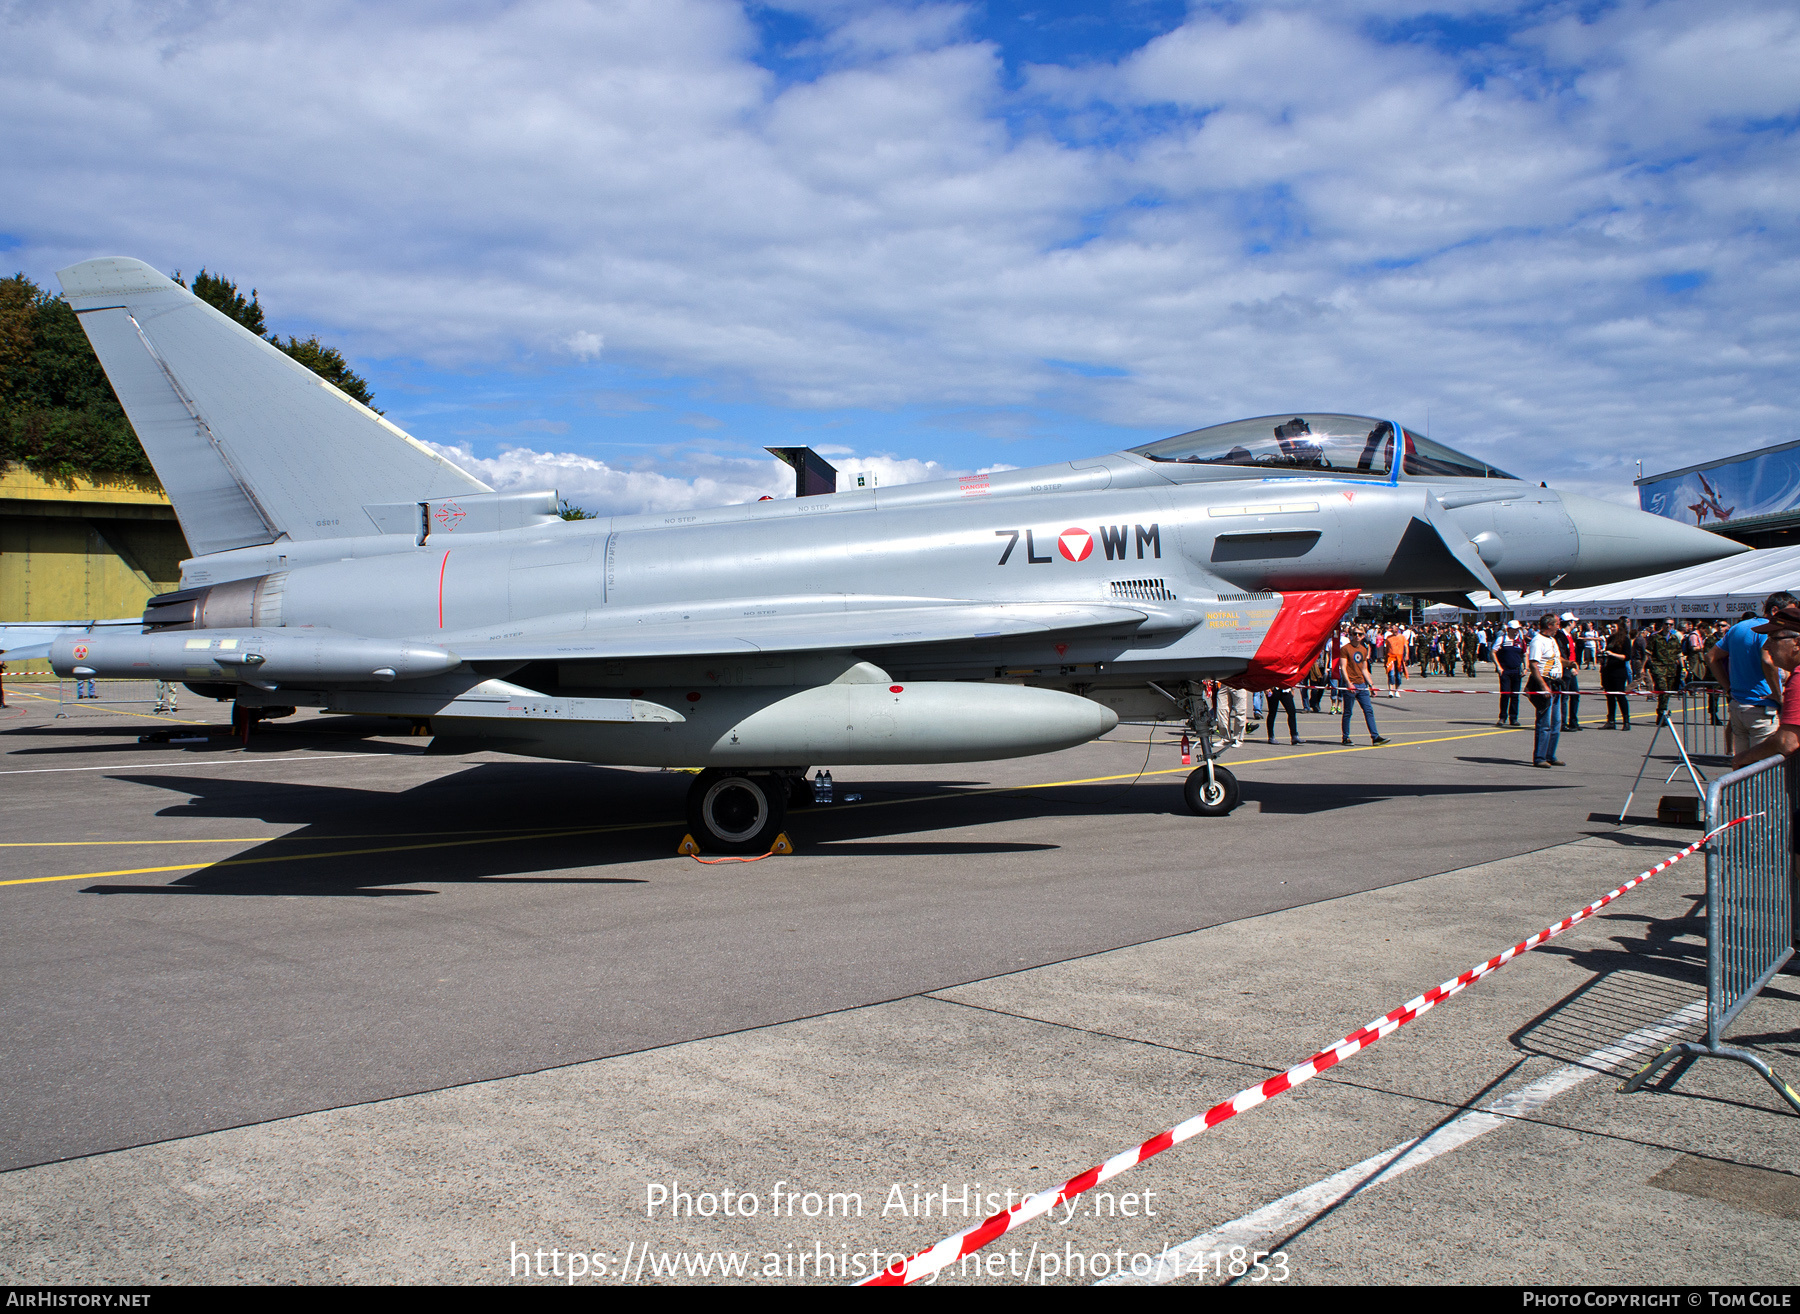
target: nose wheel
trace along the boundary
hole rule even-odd
[[[735,854],[767,852],[779,834],[787,812],[789,785],[785,777],[771,774],[753,775],[708,769],[697,776],[690,788],[687,803],[689,830],[702,847],[709,852]]]
[[[1214,763],[1197,768],[1190,774],[1184,785],[1184,799],[1191,811],[1200,816],[1226,816],[1240,803],[1240,789],[1238,781],[1230,771]]]

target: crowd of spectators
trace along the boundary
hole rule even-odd
[[[1352,723],[1359,710],[1373,744],[1383,744],[1375,713],[1377,672],[1385,672],[1387,697],[1400,698],[1415,667],[1419,678],[1472,679],[1491,671],[1498,684],[1497,727],[1521,728],[1521,705],[1528,702],[1534,713],[1534,767],[1560,767],[1560,735],[1592,729],[1631,731],[1632,696],[1655,695],[1656,717],[1666,714],[1671,696],[1686,688],[1704,689],[1711,723],[1726,727],[1727,749],[1739,757],[1765,743],[1779,726],[1783,681],[1754,616],[1734,623],[1720,619],[1595,619],[1566,614],[1541,616],[1535,623],[1500,621],[1344,623],[1322,647],[1312,666],[1295,687],[1255,696],[1232,690],[1226,737],[1235,745],[1257,728],[1266,706],[1269,742],[1275,740],[1276,710],[1285,711],[1291,742],[1301,743],[1296,711],[1322,712],[1326,698],[1342,721],[1342,743],[1351,744]],[[1581,722],[1581,673],[1597,672],[1605,702],[1605,721]],[[1800,604],[1789,594],[1777,593],[1765,601],[1764,617]]]
[[[1344,624],[1322,646],[1310,668],[1292,688],[1271,692],[1266,703],[1269,741],[1274,742],[1277,708],[1285,709],[1292,742],[1301,743],[1295,707],[1320,714],[1328,697],[1332,714],[1342,716],[1342,743],[1350,745],[1353,719],[1359,709],[1373,744],[1386,744],[1377,726],[1375,671],[1385,668],[1389,698],[1401,697],[1413,666],[1422,678],[1474,679],[1485,665],[1499,683],[1497,727],[1520,728],[1521,700],[1533,707],[1533,767],[1559,768],[1560,735],[1592,729],[1632,730],[1632,698],[1654,695],[1657,721],[1667,714],[1673,695],[1687,690],[1682,717],[1704,716],[1723,729],[1724,747],[1735,769],[1776,755],[1800,759],[1800,599],[1779,591],[1765,599],[1761,615],[1736,620],[1704,619],[1601,620],[1545,613],[1530,625],[1519,622]],[[1581,674],[1597,670],[1606,705],[1605,721],[1581,724]],[[1794,851],[1800,856],[1800,771],[1790,767],[1787,776]],[[1790,870],[1794,945],[1800,951],[1800,862]],[[1237,725],[1254,729],[1265,698],[1237,691],[1244,703]],[[1230,742],[1242,744],[1243,729],[1237,729]]]

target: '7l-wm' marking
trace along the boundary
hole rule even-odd
[[[1057,554],[1037,554],[1034,530],[1002,529],[994,531],[996,536],[1009,539],[997,563],[1005,566],[1012,557],[1022,532],[1026,543],[1026,563],[1031,564],[1048,564],[1059,554],[1067,561],[1078,563],[1092,557],[1093,536],[1084,528],[1072,527],[1057,535]],[[1128,546],[1126,525],[1101,525],[1099,535],[1107,561],[1127,558]],[[1144,560],[1146,546],[1150,547],[1152,557],[1161,559],[1160,524],[1132,525],[1136,559]]]

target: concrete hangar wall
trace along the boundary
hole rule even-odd
[[[88,620],[132,616],[142,611],[149,597],[179,588],[180,561],[191,554],[168,499],[160,489],[124,479],[81,477],[46,479],[17,464],[0,471],[0,622]],[[48,670],[47,662],[16,663],[13,670]]]

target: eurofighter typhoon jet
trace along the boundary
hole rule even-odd
[[[179,591],[152,598],[139,627],[62,636],[49,654],[59,675],[172,679],[234,704],[242,722],[312,707],[428,722],[434,753],[490,751],[601,764],[701,768],[687,799],[692,834],[713,852],[767,849],[811,766],[980,761],[1061,750],[1109,732],[1121,719],[1184,719],[1203,737],[1203,762],[1188,782],[1187,801],[1199,813],[1229,812],[1238,786],[1216,761],[1200,681],[1215,679],[1257,690],[1295,681],[1361,589],[1437,597],[1601,583],[1699,563],[1742,550],[1717,536],[1634,510],[1533,485],[1382,418],[1301,412],[1216,425],[1098,458],[929,483],[681,512],[562,521],[555,492],[495,492],[137,259],[103,257],[63,269],[58,277],[171,500],[191,548]]]

